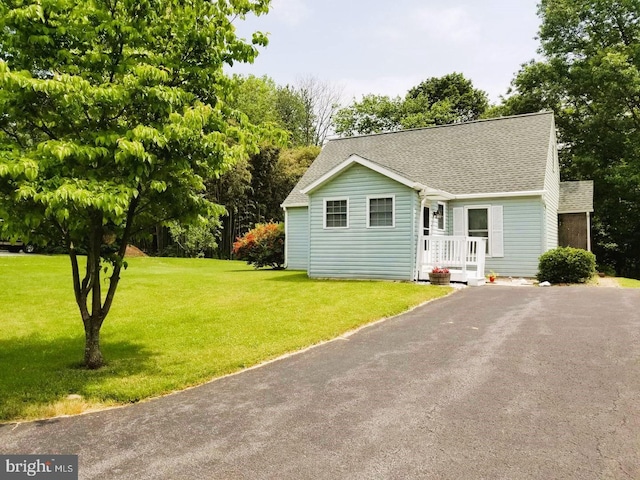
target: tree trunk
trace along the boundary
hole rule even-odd
[[[100,348],[100,328],[102,322],[97,319],[89,318],[85,323],[85,349],[84,358],[85,366],[90,369],[97,369],[103,366],[103,357]]]

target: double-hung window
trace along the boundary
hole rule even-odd
[[[340,198],[336,199],[326,199],[324,205],[324,228],[348,228],[349,224],[348,219],[348,199],[344,198]]]
[[[382,197],[367,197],[367,227],[394,227],[395,223],[394,212],[394,196],[386,196]]]

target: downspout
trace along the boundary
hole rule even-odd
[[[586,212],[587,220],[587,251],[591,252],[591,225],[590,212]]]

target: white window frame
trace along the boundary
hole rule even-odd
[[[395,195],[389,194],[384,195],[372,195],[366,197],[366,227],[374,229],[395,228],[395,224],[396,214],[395,215],[396,208]],[[370,200],[377,199],[388,199],[389,197],[392,201],[392,224],[383,226],[370,226]]]
[[[492,222],[491,205],[472,205],[464,207],[464,232],[466,237],[475,238],[485,238],[483,237],[470,237],[469,232],[469,224],[468,211],[473,209],[474,210],[485,209],[487,212],[487,235],[486,239],[487,245],[487,250],[486,257],[488,258],[492,256],[492,244],[491,240],[492,230]]]
[[[443,215],[442,219],[443,223],[443,228],[435,228],[434,230],[438,232],[438,233],[442,233],[446,232],[447,225],[446,221],[447,217],[447,205],[443,202],[437,202],[437,207],[438,209],[441,204],[443,208]]]
[[[341,230],[348,229],[350,224],[349,218],[350,208],[350,203],[348,197],[329,197],[327,198],[323,198],[323,228],[329,230]],[[327,203],[331,201],[346,201],[346,226],[340,227],[331,226],[327,226]]]
[[[430,205],[424,204],[422,210],[421,216],[422,228],[422,235],[425,236],[430,236],[433,230],[432,227],[431,222],[432,218],[431,215],[432,209]],[[425,225],[425,219],[424,212],[425,208],[429,212],[427,215],[426,219],[427,221]],[[423,231],[428,230],[429,233],[425,234]]]

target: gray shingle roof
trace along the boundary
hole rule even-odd
[[[328,141],[319,155],[284,202],[282,206],[306,205],[309,199],[300,191],[354,154],[358,155],[399,173],[408,179],[455,195],[485,193],[535,191],[544,189],[544,178],[550,139],[554,123],[552,112],[537,113],[428,128],[336,139]]]
[[[559,213],[580,212],[593,212],[593,181],[570,181],[560,183]]]

